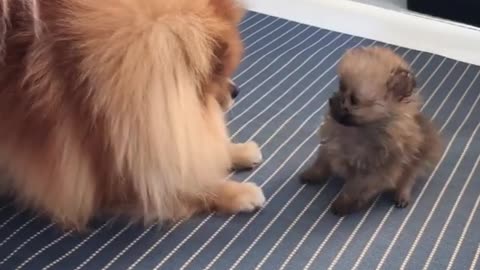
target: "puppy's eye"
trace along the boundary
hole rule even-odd
[[[350,95],[350,101],[351,105],[355,106],[359,104],[357,103],[359,103],[357,98],[353,95]]]

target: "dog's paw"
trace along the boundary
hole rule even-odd
[[[260,147],[255,142],[251,141],[244,143],[243,146],[245,162],[246,167],[250,167],[253,168],[257,166],[261,163],[262,163],[263,159],[262,153]]]
[[[262,153],[258,145],[255,142],[251,141],[241,144],[237,144],[233,145],[232,150],[232,157],[233,165],[234,169],[252,169],[258,166],[263,160]]]
[[[232,214],[243,212],[251,212],[259,209],[263,207],[265,203],[265,197],[260,187],[253,183],[240,183],[232,181],[228,181],[223,187],[220,194],[217,195],[216,204],[217,211],[225,213]]]
[[[233,198],[233,208],[234,212],[251,212],[260,209],[265,203],[265,197],[261,188],[253,183],[245,183],[241,185],[243,186],[243,190],[239,193]]]

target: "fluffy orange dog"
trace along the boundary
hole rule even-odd
[[[45,213],[61,225],[79,229],[85,227],[92,216],[103,210],[110,210],[151,221],[177,220],[202,211],[217,211],[225,213],[252,211],[262,206],[265,200],[261,189],[252,183],[240,183],[226,179],[230,168],[250,168],[261,162],[261,152],[255,143],[231,144],[225,124],[224,113],[232,103],[234,88],[229,78],[241,59],[242,46],[237,27],[243,12],[230,0],[0,0],[0,52],[0,162],[11,180],[1,182],[20,202]]]

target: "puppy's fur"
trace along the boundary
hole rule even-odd
[[[441,140],[432,123],[420,113],[421,102],[414,90],[416,86],[415,78],[408,64],[390,50],[382,47],[367,48],[351,49],[342,58],[338,67],[340,85],[338,90],[329,101],[330,109],[320,130],[321,144],[318,156],[314,164],[302,174],[302,180],[311,183],[321,183],[333,175],[345,180],[344,187],[333,205],[333,212],[339,215],[345,215],[364,208],[380,193],[393,190],[397,207],[406,207],[411,199],[411,190],[420,172],[428,165],[433,165],[438,161],[441,150]]]
[[[261,162],[261,153],[255,143],[235,144],[230,143],[223,112],[232,104],[233,89],[229,78],[239,63],[243,49],[237,28],[244,11],[231,0],[0,0],[0,35],[2,56],[0,66],[0,164],[11,177],[0,184],[7,187],[20,202],[45,213],[64,227],[83,229],[93,215],[106,209],[151,221],[177,220],[202,211],[217,211],[228,213],[253,210],[265,203],[262,191],[253,183],[240,183],[226,179],[230,168],[250,168]]]

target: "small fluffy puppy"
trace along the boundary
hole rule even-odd
[[[229,79],[240,62],[243,48],[237,27],[244,11],[231,0],[0,0],[0,167],[11,176],[0,181],[0,186],[6,187],[20,203],[46,214],[60,225],[67,228],[82,229],[93,216],[103,211],[111,211],[147,221],[173,221],[206,211],[226,213],[249,212],[262,206],[265,199],[261,189],[253,183],[241,183],[226,179],[231,168],[252,168],[262,161],[261,153],[256,143],[234,144],[230,142],[224,119],[224,113],[232,103],[237,91]]]
[[[345,181],[342,191],[333,204],[333,211],[338,215],[346,215],[366,207],[380,193],[393,191],[396,207],[407,207],[411,199],[411,190],[414,185],[418,175],[428,165],[433,165],[438,161],[441,150],[441,140],[433,124],[420,111],[421,101],[414,91],[416,84],[415,77],[407,63],[392,51],[382,47],[352,49],[346,52],[338,65],[339,89],[329,100],[329,110],[320,129],[321,144],[317,159],[312,166],[301,175],[302,180],[308,183],[321,183],[331,176],[337,176]]]

